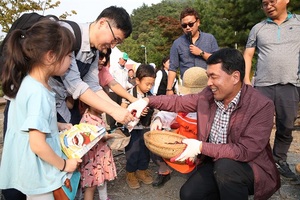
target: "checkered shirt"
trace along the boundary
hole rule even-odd
[[[210,134],[209,139],[209,141],[210,143],[221,144],[227,143],[227,131],[231,113],[233,112],[237,105],[239,101],[241,91],[239,91],[239,92],[229,104],[227,108],[226,109],[222,101],[219,101],[215,100],[215,104],[216,103],[218,107],[215,115]]]

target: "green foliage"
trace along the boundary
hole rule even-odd
[[[131,16],[133,27],[133,32],[130,38],[125,41],[119,48],[129,53],[130,58],[138,62],[144,62],[144,49],[139,46],[144,45],[147,47],[147,51],[148,63],[153,62],[160,68],[162,58],[169,53],[173,41],[179,37],[182,33],[179,20],[180,12],[186,7],[193,7],[199,12],[201,21],[200,30],[206,32],[213,34],[217,40],[220,47],[235,47],[243,51],[251,28],[257,23],[266,18],[261,8],[261,0],[175,0],[164,0],[158,4],[154,4],[150,6],[144,5],[134,10]],[[289,4],[289,9],[292,13],[296,13],[300,14],[300,1],[292,0]]]
[[[205,1],[197,0],[196,7],[195,8],[200,11],[201,19],[201,30],[207,32],[212,33],[216,38],[220,47],[234,47],[243,48],[247,40],[248,34],[253,25],[260,21],[264,18],[264,15],[260,8],[260,1],[254,0],[230,0],[226,1],[220,0],[211,0]]]
[[[60,5],[60,1],[55,1],[57,2],[52,3],[52,0],[48,0],[46,1],[46,5],[44,5],[44,1],[24,0],[17,0],[19,1],[13,0],[1,0],[0,3],[0,24],[2,27],[2,31],[7,33],[11,25],[22,13],[27,12],[34,12],[39,11],[46,10],[57,7]],[[57,17],[62,19],[66,19],[67,16],[71,16],[73,14],[77,14],[76,11],[72,10],[71,9],[70,13],[66,12]]]
[[[173,0],[162,0],[161,3],[149,5],[144,4],[140,7],[133,10],[131,17],[133,27],[133,31],[131,35],[123,44],[118,46],[121,50],[128,52],[130,58],[138,62],[144,62],[144,48],[141,48],[141,45],[145,45],[147,49],[147,57],[148,63],[155,63],[159,69],[162,58],[169,53],[173,41],[179,37],[182,33],[179,18],[181,11],[186,7],[193,7],[199,12],[201,21],[200,30],[206,32],[213,34],[217,40],[220,47],[236,47],[243,51],[250,29],[257,23],[265,18],[264,12],[260,9],[261,5],[261,0]],[[10,26],[15,19],[19,17],[21,13],[29,11],[41,11],[47,9],[58,7],[60,4],[60,0],[52,4],[52,0],[47,0],[45,8],[41,1],[37,2],[33,0],[2,0],[0,3],[0,24],[3,28],[3,32],[7,32]],[[289,9],[292,13],[296,13],[300,14],[300,1],[292,0],[289,3]],[[75,10],[70,13],[65,12],[59,17],[63,19],[72,14],[76,14]]]
[[[148,63],[155,63],[158,68],[162,67],[160,65],[163,58],[168,55],[172,44],[174,40],[180,36],[182,32],[180,25],[179,18],[180,13],[184,7],[190,5],[191,1],[181,0],[183,1],[167,1],[163,0],[160,4],[153,4],[150,6],[144,5],[134,10],[131,16],[131,20],[133,25],[133,30],[132,34],[130,38],[126,39],[124,43],[117,48],[119,48],[129,53],[130,58],[138,62],[144,62],[144,50],[140,45],[145,45],[147,49]],[[134,50],[131,52],[130,50]]]

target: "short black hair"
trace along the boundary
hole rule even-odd
[[[129,37],[132,31],[132,25],[130,17],[126,10],[123,8],[121,7],[111,6],[109,7],[104,9],[97,18],[96,21],[100,20],[102,18],[107,18],[111,20],[112,20],[111,26],[116,27],[116,28],[121,30],[124,34],[125,38]]]
[[[200,19],[200,17],[198,13],[194,8],[188,8],[190,7],[186,8],[181,12],[180,17],[180,21],[187,16],[193,16],[197,19],[195,20]]]
[[[138,68],[136,72],[136,78],[138,78],[140,80],[145,77],[149,77],[156,78],[156,75],[154,67],[148,64],[141,64]]]
[[[242,83],[245,75],[245,61],[241,52],[238,50],[231,48],[223,48],[213,53],[206,61],[208,65],[212,64],[216,64],[221,63],[222,65],[222,70],[226,72],[227,74],[231,74],[235,71],[239,71],[240,73],[240,80]]]

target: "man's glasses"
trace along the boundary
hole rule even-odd
[[[196,21],[187,23],[188,24],[185,23],[181,24],[182,29],[183,28],[187,28],[188,25],[191,29],[197,21],[199,19],[196,19]]]
[[[278,0],[271,0],[268,2],[262,2],[262,8],[264,8],[264,9],[268,7],[269,5],[272,6],[276,5],[277,1]]]
[[[121,44],[122,42],[120,39],[116,38],[111,26],[109,22],[109,21],[106,20],[106,21],[108,24],[112,34],[114,38],[111,42],[112,46],[113,45]]]

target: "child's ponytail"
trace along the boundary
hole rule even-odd
[[[28,62],[26,58],[26,55],[24,55],[23,48],[26,39],[26,31],[18,30],[14,30],[16,31],[11,32],[3,52],[5,59],[3,66],[3,71],[1,79],[2,79],[2,89],[5,95],[11,98],[14,98],[19,89],[19,88],[24,77],[27,75],[28,71]]]

